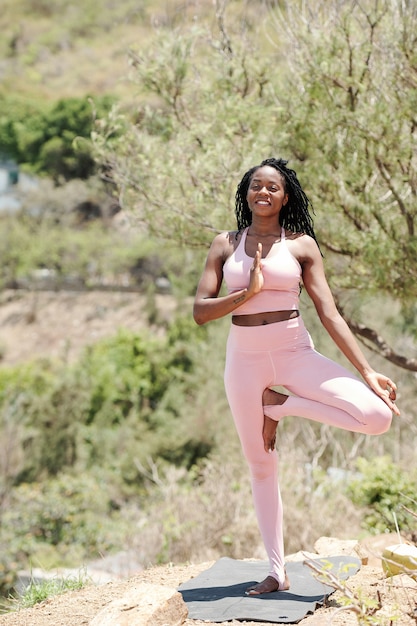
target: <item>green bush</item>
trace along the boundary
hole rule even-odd
[[[40,482],[24,483],[14,488],[8,498],[8,506],[2,511],[0,530],[0,593],[7,595],[13,588],[19,570],[40,567],[45,569],[64,566],[69,567],[79,567],[81,563],[109,552],[120,549],[128,531],[120,511],[113,498],[113,492],[104,471],[101,475],[90,472],[78,475],[62,474],[58,477]]]
[[[130,270],[138,260],[152,254],[153,246],[138,236],[133,236],[127,241],[121,234],[106,228],[103,222],[92,222],[81,228],[68,228],[68,221],[75,221],[74,212],[66,211],[57,198],[43,205],[46,215],[38,221],[25,215],[20,218],[5,218],[1,221],[0,238],[0,286],[10,285],[17,281],[24,281],[30,286],[34,283],[33,274],[34,270],[45,268],[52,271],[57,287],[74,278],[87,287],[114,279],[123,274],[129,274]]]
[[[86,416],[84,435],[90,446],[89,454],[91,461],[102,463],[106,462],[121,471],[127,482],[135,484],[138,480],[137,463],[145,463],[148,458],[157,458],[188,467],[211,450],[213,443],[209,433],[202,433],[197,436],[192,425],[193,418],[188,409],[189,398],[195,391],[196,384],[191,373],[197,357],[196,348],[205,336],[205,331],[178,318],[169,328],[165,339],[157,339],[150,334],[140,336],[121,329],[115,337],[102,341],[87,351],[80,365],[84,380],[90,391],[90,404]]]
[[[54,546],[60,546],[62,550],[73,545],[82,547],[84,556],[97,557],[101,550],[106,551],[115,547],[119,543],[121,534],[116,532],[111,522],[115,519],[119,522],[118,515],[104,480],[91,474],[75,476],[67,473],[52,479],[34,483],[23,483],[14,489],[10,499],[9,509],[2,514],[2,526],[12,528],[16,537],[26,538],[31,537],[33,542],[40,544],[44,543]],[[25,555],[30,558],[31,550]],[[19,548],[24,550],[24,542]]]
[[[138,522],[128,513],[130,500],[137,505],[147,495],[148,477],[144,468],[154,463],[163,471],[173,463],[186,470],[212,450],[217,423],[211,420],[211,429],[201,429],[201,418],[190,410],[190,401],[199,389],[195,371],[205,365],[201,355],[207,352],[210,343],[205,329],[192,324],[191,317],[179,317],[158,338],[147,331],[139,334],[123,330],[87,349],[77,362],[71,365],[44,360],[18,367],[0,369],[0,406],[2,418],[0,436],[4,462],[0,479],[2,497],[0,503],[0,589],[5,593],[12,588],[17,570],[29,566],[53,567],[63,564],[73,566],[99,554],[123,548],[131,525]]]
[[[370,461],[363,458],[358,459],[357,466],[360,473],[360,477],[352,481],[347,489],[354,504],[364,507],[366,511],[363,524],[368,531],[374,534],[396,531],[395,516],[400,530],[405,533],[412,531],[416,521],[403,507],[409,507],[409,501],[414,499],[417,489],[417,471],[404,470],[388,456],[374,458]]]
[[[96,98],[93,105],[89,97],[79,98],[65,98],[48,105],[33,100],[28,102],[21,98],[0,93],[0,106],[3,112],[0,118],[0,138],[3,152],[31,171],[40,174],[46,174],[58,182],[75,178],[87,179],[95,172],[95,166],[88,141],[94,126],[94,109],[99,115],[103,115],[110,110],[114,99],[109,96],[101,96]],[[78,137],[88,140],[83,142],[75,142]]]
[[[192,426],[193,418],[188,409],[188,400],[197,389],[192,371],[199,356],[198,346],[205,336],[205,330],[189,322],[177,320],[165,336],[155,337],[149,332],[138,334],[121,329],[112,337],[101,341],[87,349],[77,362],[71,365],[42,361],[19,368],[1,368],[0,373],[0,408],[19,431],[19,437],[14,436],[16,462],[13,471],[7,480],[16,484],[36,481],[43,477],[53,476],[72,468],[83,471],[97,465],[110,468],[119,474],[121,484],[138,484],[137,463],[144,463],[149,456],[188,466],[207,454],[213,444],[210,432],[199,433]],[[7,444],[3,434],[3,448]]]

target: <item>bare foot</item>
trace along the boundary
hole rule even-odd
[[[264,448],[266,452],[270,452],[275,449],[276,441],[276,430],[279,422],[265,415],[264,414],[264,421],[262,434],[264,442]],[[277,392],[269,388],[266,388],[263,393],[262,400],[263,406],[268,405],[282,405],[287,400],[288,396]]]
[[[262,434],[264,442],[264,448],[266,452],[271,452],[275,449],[276,441],[276,433],[278,422],[269,417],[264,414],[264,420]]]
[[[245,595],[251,596],[274,592],[279,591],[285,591],[290,588],[290,584],[287,575],[285,575],[285,582],[281,585],[273,576],[269,576],[259,583],[249,588],[245,591]]]

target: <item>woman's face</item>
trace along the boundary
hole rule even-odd
[[[255,214],[268,216],[272,214],[279,214],[280,210],[288,202],[288,195],[285,188],[285,180],[278,170],[270,166],[265,166],[257,169],[252,176],[248,189],[247,196],[247,200],[250,210]]]

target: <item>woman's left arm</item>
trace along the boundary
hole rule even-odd
[[[321,255],[316,243],[311,237],[304,235],[297,242],[300,251],[299,258],[302,268],[303,283],[314,304],[321,322],[335,343],[360,374],[375,393],[381,397],[396,415],[400,414],[395,402],[396,396],[396,384],[386,376],[377,372],[371,367],[347,324],[338,311],[326,278]]]

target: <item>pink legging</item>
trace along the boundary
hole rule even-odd
[[[265,452],[262,434],[264,413],[276,420],[289,415],[303,417],[350,431],[374,435],[384,433],[389,429],[392,417],[391,410],[366,384],[343,367],[317,352],[301,317],[286,321],[255,327],[243,327],[232,324],[228,338],[224,381],[228,400],[245,457],[249,465],[254,503],[260,530],[270,563],[270,575],[282,584],[284,580],[284,554],[282,505],[278,481],[277,452],[269,453]],[[262,395],[265,388],[282,384],[291,394],[283,404],[266,407],[262,407]]]

